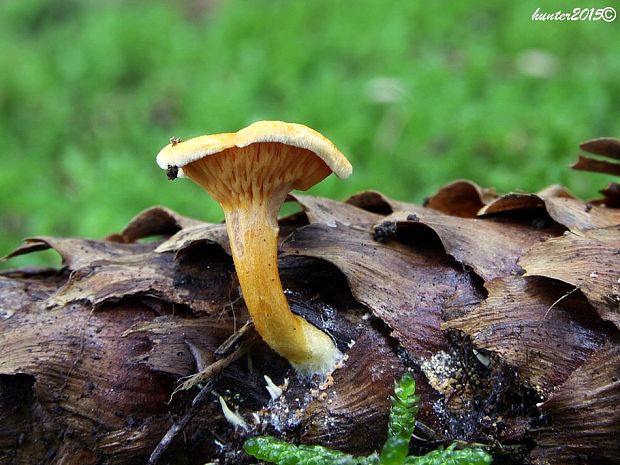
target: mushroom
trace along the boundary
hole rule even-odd
[[[181,177],[188,177],[208,191],[223,208],[233,258],[243,297],[257,331],[268,345],[285,358],[302,374],[325,373],[334,368],[341,355],[330,336],[291,311],[283,292],[278,270],[277,252],[278,248],[278,212],[288,193],[293,189],[307,190],[333,172],[340,178],[347,178],[353,170],[345,156],[325,137],[305,125],[275,121],[259,121],[237,132],[201,136],[182,142],[177,140],[163,148],[157,156],[157,162],[160,167]]]

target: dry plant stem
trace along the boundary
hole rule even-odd
[[[192,419],[206,399],[208,394],[211,392],[221,372],[231,363],[239,358],[247,352],[249,348],[257,342],[258,338],[253,332],[236,350],[211,364],[202,371],[194,375],[173,392],[173,394],[183,389],[189,389],[202,381],[206,383],[192,401],[191,407],[185,415],[178,421],[173,424],[158,444],[151,454],[146,465],[155,465],[177,436]]]
[[[197,385],[205,382],[220,374],[226,367],[246,353],[249,348],[257,341],[257,337],[254,332],[248,340],[244,341],[240,347],[230,354],[216,361],[201,371],[190,376],[180,385],[176,388],[172,394],[173,397],[178,392],[184,390],[188,390]]]
[[[174,439],[185,427],[198,411],[200,407],[206,399],[208,394],[212,391],[216,381],[216,378],[211,378],[205,385],[193,400],[190,410],[178,421],[174,423],[161,440],[151,454],[146,465],[156,465],[163,454],[169,447]]]

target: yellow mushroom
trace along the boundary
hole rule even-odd
[[[257,331],[270,347],[283,356],[301,373],[326,373],[332,369],[341,356],[330,336],[291,312],[284,295],[278,271],[277,250],[278,229],[277,214],[288,193],[293,189],[307,190],[333,172],[340,178],[347,178],[353,170],[345,156],[325,137],[304,125],[277,121],[259,121],[237,132],[201,136],[185,141],[174,138],[157,156],[157,164],[168,171],[169,177],[186,176],[207,190],[221,205],[224,211],[231,250],[243,296]]]

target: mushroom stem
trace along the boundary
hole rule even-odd
[[[274,195],[269,203],[254,200],[245,208],[225,208],[224,210],[231,249],[239,282],[242,290],[244,299],[257,331],[269,346],[285,358],[300,372],[305,373],[326,372],[333,368],[340,357],[340,353],[329,336],[302,318],[292,313],[285,297],[279,275],[277,254],[278,246],[278,236],[277,213],[280,204],[289,189],[284,187],[281,195]]]

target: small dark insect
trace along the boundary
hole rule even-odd
[[[373,238],[378,242],[384,243],[390,238],[396,237],[397,233],[397,226],[395,222],[389,221],[385,221],[380,224],[374,227],[374,234]]]
[[[406,218],[407,221],[418,222],[420,221],[419,217],[415,214],[409,214]]]
[[[586,212],[590,212],[592,210],[593,206],[591,203],[586,203],[585,206],[584,211]]]
[[[182,142],[182,139],[178,137],[174,136],[169,139],[171,145],[174,146]]]
[[[179,170],[178,166],[168,165],[166,172],[168,180],[173,180],[177,178]]]

